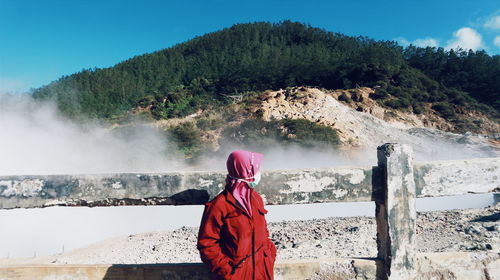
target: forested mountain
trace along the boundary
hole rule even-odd
[[[187,115],[204,106],[226,103],[229,95],[300,85],[314,86],[328,89],[351,88],[358,86],[376,87],[377,91],[373,98],[390,107],[420,112],[424,103],[432,102],[436,108],[446,113],[451,103],[471,106],[497,115],[500,108],[500,56],[490,56],[483,51],[446,51],[441,48],[419,48],[411,46],[405,49],[391,41],[377,41],[364,37],[352,37],[289,21],[274,24],[264,23],[239,24],[220,31],[204,35],[166,49],[132,58],[109,68],[85,70],[58,80],[33,91],[34,98],[54,98],[62,111],[71,116],[82,113],[92,117],[110,117],[140,104],[152,104],[154,116],[159,119]]]

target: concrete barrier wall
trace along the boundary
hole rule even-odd
[[[110,280],[114,279],[127,280],[160,280],[167,279],[172,280],[189,279],[206,280],[210,279],[204,264],[189,263],[187,264],[159,264],[137,265],[43,265],[4,267],[0,267],[0,280]],[[463,252],[457,253],[448,253],[417,254],[417,273],[416,280],[429,280],[433,279],[448,280],[496,280],[500,279],[500,259],[497,253],[467,253]],[[333,279],[361,279],[365,280],[382,279],[378,274],[381,270],[382,262],[374,259],[344,258],[336,258],[306,261],[290,261],[278,263],[275,268],[275,280]]]
[[[456,161],[446,161],[418,163],[414,165],[415,182],[418,197],[447,196],[474,193],[500,192],[500,158],[491,158],[487,159],[475,159]]]
[[[6,176],[0,177],[0,209],[42,207],[57,205],[78,206],[146,205],[163,204],[204,204],[224,189],[226,172],[185,172],[183,173],[147,174],[113,174],[91,175],[57,175],[35,176]],[[283,171],[272,171],[263,173],[262,182],[256,189],[266,200],[268,204],[281,204],[338,201],[372,201],[372,167],[342,168]]]
[[[456,195],[468,193],[494,192],[500,190],[500,158],[425,163],[413,164],[411,147],[405,145],[393,144],[385,144],[377,148],[378,167],[363,167],[265,172],[257,190],[261,193],[267,204],[288,204],[339,201],[375,201],[376,207],[378,258],[381,262],[376,262],[376,277],[385,280],[410,280],[419,279],[421,270],[431,264],[422,267],[418,267],[415,244],[416,217],[415,197],[422,196]],[[84,206],[101,206],[143,204],[203,204],[219,193],[223,188],[225,172],[192,172],[188,173],[90,175],[70,176],[20,176],[0,177],[0,208],[31,207],[44,207],[53,205]],[[156,279],[160,274],[169,279],[175,279],[180,272],[176,271],[179,266],[172,266],[168,269],[155,269],[148,266],[119,268],[115,273],[123,273],[125,269],[132,270],[122,275],[153,275],[151,279]],[[196,267],[190,267],[192,271],[182,270],[186,278],[204,279],[201,275],[205,273]],[[7,270],[13,277],[28,267],[19,270]],[[107,274],[113,274],[116,266],[106,269]],[[303,273],[312,267],[308,265],[299,270]],[[282,270],[278,267],[278,275],[294,269]],[[485,279],[492,279],[488,274]],[[455,268],[449,272],[456,272]],[[113,278],[123,277],[119,275]]]
[[[31,176],[0,176],[0,209],[43,207],[58,205],[75,206],[153,205],[158,204],[203,204],[222,191],[224,186],[225,172],[184,172],[182,173],[146,174],[59,175]],[[379,194],[382,177],[377,167],[338,167],[340,168],[302,170],[272,171],[264,172],[261,183],[256,189],[266,200],[268,204],[283,204],[346,201],[373,201]],[[433,196],[500,191],[500,158],[454,161],[419,163],[414,164],[414,174],[417,196]]]

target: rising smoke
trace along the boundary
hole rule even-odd
[[[88,120],[84,122],[71,120],[59,112],[54,102],[33,100],[29,95],[5,95],[0,95],[0,175],[76,174],[131,172],[164,172],[186,170],[224,170],[226,157],[231,151],[247,147],[225,141],[216,153],[210,152],[197,156],[197,160],[191,161],[189,165],[179,157],[174,144],[168,141],[165,133],[146,123],[130,126],[114,128],[110,125]],[[370,153],[360,149],[338,151],[331,149],[308,149],[292,145],[284,146],[277,142],[268,146],[256,150],[265,154],[264,169],[295,169],[332,167],[342,165],[367,165],[376,164],[376,154],[373,149]]]
[[[127,129],[126,133],[119,129],[110,129],[94,121],[78,122],[70,120],[60,114],[52,102],[37,102],[27,95],[0,95],[0,175],[59,174],[93,173],[130,172],[158,172],[179,169],[178,165],[167,160],[169,152],[167,143],[160,132],[147,125],[139,125]]]
[[[179,158],[174,145],[168,142],[164,133],[146,123],[122,128],[113,128],[95,121],[78,121],[70,120],[59,112],[53,102],[37,102],[27,95],[0,95],[0,175],[78,174],[129,172],[163,172],[185,170],[225,170],[225,159],[232,150],[241,149],[240,145],[225,143],[217,153],[202,155],[189,166]],[[375,153],[369,157],[355,157],[355,153],[340,152],[332,150],[314,150],[291,146],[283,147],[277,143],[269,147],[259,150],[265,154],[265,169],[333,167],[337,165],[374,163]]]
[[[224,143],[216,153],[210,152],[200,155],[188,165],[180,157],[174,144],[168,142],[165,133],[146,123],[115,127],[95,121],[72,121],[58,111],[54,103],[34,101],[29,95],[0,95],[0,175],[74,174],[133,172],[144,172],[149,173],[188,170],[225,170],[225,158],[233,150],[244,148],[229,141]],[[319,168],[352,165],[376,165],[376,146],[388,142],[396,142],[411,145],[415,152],[415,159],[419,161],[428,160],[444,160],[465,158],[498,156],[498,149],[473,137],[420,128],[407,129],[389,128],[385,127],[387,137],[380,137],[374,140],[371,146],[361,148],[323,149],[308,149],[297,146],[284,146],[278,143],[256,150],[265,154],[263,169],[288,169]]]

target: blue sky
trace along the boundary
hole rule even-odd
[[[381,0],[333,1],[258,0],[248,1],[224,0],[184,1],[68,0],[64,1],[0,0],[0,92],[22,92],[48,83],[61,77],[87,68],[111,66],[128,58],[168,47],[206,33],[216,31],[234,24],[261,21],[276,22],[287,19],[307,23],[327,30],[356,36],[361,35],[380,40],[396,40],[404,45],[409,44],[438,46],[448,48],[462,47],[476,49],[484,49],[491,55],[500,54],[500,2],[496,0],[389,1]]]

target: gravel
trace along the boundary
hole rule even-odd
[[[374,217],[351,217],[347,218],[334,218],[268,223],[272,239],[278,248],[278,255],[277,260],[308,259],[331,257],[376,257],[376,223]],[[0,259],[0,265],[17,264],[42,264],[46,263],[63,264],[125,264],[201,262],[196,247],[197,227],[182,227],[173,231],[151,232],[105,240],[89,246],[62,254],[45,257],[18,259]],[[418,213],[417,226],[417,244],[419,252],[472,251],[491,251],[500,253],[500,204],[486,208],[427,212]]]

